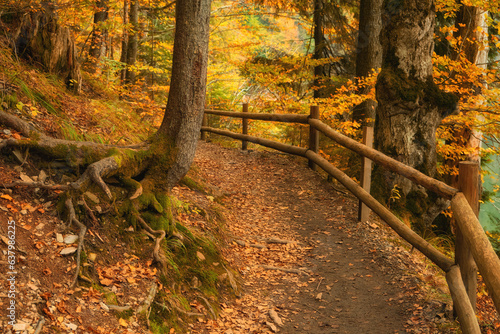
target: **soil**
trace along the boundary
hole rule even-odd
[[[191,333],[337,333],[456,333],[459,325],[451,319],[451,305],[443,278],[425,258],[402,241],[374,217],[362,224],[357,221],[357,201],[338,185],[327,182],[323,176],[307,168],[305,161],[274,152],[231,149],[200,141],[195,160],[195,168],[212,194],[178,185],[173,191],[179,199],[204,209],[211,203],[222,206],[225,223],[215,234],[219,235],[222,251],[230,266],[237,274],[238,289],[221,297],[217,319],[212,319],[205,308],[192,302],[198,314],[187,327]],[[148,333],[148,323],[133,316],[123,318],[105,307],[110,304],[129,305],[134,310],[143,304],[158,273],[151,260],[152,243],[113,221],[111,213],[105,203],[92,203],[93,208],[99,207],[98,221],[91,224],[85,240],[87,254],[96,253],[96,259],[83,261],[83,275],[99,283],[70,288],[76,264],[73,256],[62,256],[59,251],[70,246],[58,240],[58,235],[79,234],[76,228],[67,225],[56,214],[57,193],[45,189],[19,188],[0,190],[0,231],[2,237],[7,236],[9,219],[16,221],[16,317],[22,328],[18,333],[33,333],[44,316],[41,333]],[[20,179],[21,172],[34,178],[41,172],[30,159],[22,165],[11,155],[0,161],[0,184]],[[208,218],[195,213],[182,213],[177,218],[185,223],[209,232]],[[1,270],[0,277],[3,289],[0,293],[0,308],[6,309],[10,299],[7,294],[9,286],[7,270]],[[0,266],[8,269],[8,239],[0,240]],[[61,183],[61,171],[45,168],[49,179]],[[6,313],[2,311],[0,326],[8,334]],[[173,326],[168,333],[180,333]]]

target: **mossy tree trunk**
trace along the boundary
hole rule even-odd
[[[454,111],[457,101],[455,96],[441,92],[432,80],[432,55],[434,47],[433,39],[435,22],[434,4],[432,0],[406,1],[386,0],[383,6],[383,27],[381,35],[381,42],[383,49],[383,58],[382,69],[377,81],[376,92],[378,104],[376,113],[375,136],[375,145],[377,149],[398,160],[432,177],[436,177],[436,129],[444,117]],[[397,196],[392,192],[393,198],[401,196],[392,206],[399,206],[403,211],[411,213],[412,220],[423,230],[430,225],[441,209],[434,205],[436,199],[422,188],[415,185],[410,181],[378,168],[375,172],[372,191],[377,197],[387,202],[391,196],[391,190],[397,189]]]

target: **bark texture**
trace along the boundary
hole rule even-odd
[[[377,99],[378,103],[375,128],[375,145],[378,150],[432,177],[436,177],[436,130],[442,119],[456,108],[457,99],[452,95],[440,91],[433,81],[432,74],[432,54],[434,46],[433,38],[435,21],[433,0],[412,0],[406,1],[386,0],[383,9],[383,27],[381,35],[381,41],[383,49],[383,60],[382,69],[377,82]],[[436,208],[437,213],[432,211],[434,199],[422,188],[414,185],[408,180],[378,169],[372,187],[374,194],[383,200],[388,201],[392,189],[397,189],[401,198],[398,203],[408,209],[419,224],[431,224],[434,217],[442,208]]]
[[[120,62],[124,64],[128,63],[127,62],[127,58],[128,38],[128,32],[125,28],[128,23],[128,14],[129,8],[128,10],[129,5],[127,0],[123,0],[123,25],[124,27],[122,35],[121,51]],[[124,84],[126,77],[126,68],[123,68],[120,72],[120,80],[121,84]]]
[[[15,51],[19,56],[32,62],[43,66],[44,70],[64,76],[66,84],[69,88],[78,93],[81,89],[81,79],[80,66],[76,58],[75,45],[69,29],[58,24],[57,16],[54,10],[53,5],[49,2],[42,2],[42,11],[31,12],[24,16],[18,29],[14,35],[15,47]]]
[[[99,60],[105,56],[106,52],[108,32],[103,26],[108,18],[108,0],[96,0],[96,11],[94,14],[94,25],[92,33],[90,46],[89,53],[90,60],[93,65],[92,67],[95,72],[98,67]]]
[[[358,31],[356,63],[356,77],[360,78],[369,76],[373,70],[381,67],[382,61],[382,47],[380,43],[380,33],[382,26],[382,19],[381,14],[382,4],[382,0],[360,0],[360,6],[359,29]],[[367,126],[366,119],[375,119],[375,115],[376,101],[370,100],[366,100],[353,110],[353,119]],[[367,94],[367,87],[358,92],[360,94]]]
[[[135,65],[137,59],[138,47],[138,43],[139,25],[138,21],[139,13],[139,0],[131,0],[130,4],[129,13],[129,23],[131,27],[128,33],[128,37],[126,59],[127,67],[125,75],[125,83],[130,84],[134,82],[136,76],[135,72],[132,67]]]
[[[176,24],[171,87],[163,121],[157,133],[156,140],[169,147],[175,148],[174,155],[174,161],[166,172],[166,181],[168,186],[173,186],[186,174],[190,167],[195,153],[205,107],[206,79],[208,56],[209,24],[211,0],[188,0],[176,2]]]

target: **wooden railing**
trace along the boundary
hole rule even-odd
[[[382,153],[339,133],[319,120],[319,109],[316,105],[310,108],[310,115],[254,113],[248,113],[248,105],[243,105],[243,112],[237,112],[213,110],[205,110],[205,116],[201,130],[203,140],[207,132],[242,140],[242,149],[246,150],[248,141],[254,143],[308,159],[310,167],[314,169],[318,166],[341,183],[363,203],[379,216],[400,236],[420,251],[446,273],[446,278],[457,315],[463,333],[481,333],[475,314],[475,300],[477,285],[476,273],[478,268],[483,278],[497,310],[500,314],[500,261],[483,230],[474,211],[465,195],[478,190],[469,191],[469,185],[479,182],[477,172],[470,174],[471,168],[478,170],[477,164],[465,163],[460,165],[460,175],[459,190],[430,177]],[[458,236],[463,240],[456,245],[455,260],[449,258],[420,236],[405,224],[361,186],[318,154],[319,144],[319,132],[345,147],[397,174],[401,175],[446,199],[450,200]],[[309,148],[303,148],[253,136],[248,134],[248,119],[306,124],[310,125]],[[242,134],[207,126],[207,115],[215,115],[242,118]],[[468,174],[473,175],[471,182],[461,176]],[[476,195],[472,202],[474,207],[478,200]]]

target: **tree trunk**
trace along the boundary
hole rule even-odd
[[[174,41],[173,62],[171,82],[171,87],[163,121],[154,139],[165,149],[173,149],[172,156],[174,161],[163,174],[168,187],[172,187],[187,173],[193,160],[199,136],[205,106],[206,84],[206,77],[208,58],[208,50],[210,7],[211,0],[186,0],[176,2],[176,27]],[[158,174],[159,170],[153,170],[152,175]],[[160,165],[158,167],[161,171],[165,166]]]
[[[125,64],[127,63],[128,36],[127,26],[128,22],[128,0],[123,0],[123,31],[122,36],[120,63]],[[125,84],[126,74],[126,67],[125,67],[121,70],[120,74],[120,78],[121,84]]]
[[[432,177],[436,177],[436,130],[442,119],[456,109],[457,97],[440,91],[433,81],[432,72],[432,54],[434,45],[433,40],[435,21],[434,5],[432,0],[406,1],[389,0],[384,2],[383,13],[383,27],[381,35],[381,41],[383,49],[383,59],[382,70],[377,81],[376,91],[378,104],[375,128],[375,145],[378,150]],[[433,194],[429,194],[422,188],[414,185],[408,180],[377,168],[375,172],[372,190],[375,196],[387,202],[391,196],[396,194],[395,189],[401,198],[394,205],[412,214],[412,220],[417,223],[419,228],[429,227],[438,212],[431,212],[435,199]]]
[[[130,84],[134,82],[136,74],[133,68],[136,62],[138,49],[138,35],[140,30],[138,21],[139,13],[139,0],[131,0],[130,4],[129,13],[129,23],[131,27],[128,32],[127,55],[127,67],[125,77],[125,83]]]
[[[356,69],[356,77],[361,78],[369,76],[373,71],[381,67],[382,61],[382,48],[379,37],[382,26],[381,7],[382,9],[382,0],[361,0],[360,5],[360,9],[359,26],[357,44]],[[353,119],[365,125],[371,125],[365,120],[369,119],[374,120],[375,116],[376,101],[372,100],[366,100],[354,108],[353,113]],[[357,94],[368,94],[368,88],[362,88]]]
[[[108,20],[108,0],[96,0],[96,11],[94,14],[94,24],[91,39],[89,51],[89,58],[93,72],[96,72],[98,68],[98,63],[101,58],[105,56],[106,50],[106,43],[107,39],[108,31],[102,27],[103,23]]]
[[[323,0],[314,0],[314,9],[313,18],[314,30],[313,34],[314,40],[314,52],[313,59],[318,60],[323,59],[327,57],[327,43],[326,39],[324,35],[324,5]],[[313,92],[314,98],[319,98],[324,97],[325,85],[326,72],[324,64],[316,64],[314,68],[314,94]]]
[[[14,35],[15,47],[15,52],[21,57],[31,61],[36,64],[41,64],[46,71],[60,75],[64,77],[67,87],[79,94],[81,87],[81,79],[80,66],[76,58],[75,45],[69,29],[58,24],[57,15],[51,2],[46,1],[42,3],[42,10],[34,12],[25,15],[18,29]]]

